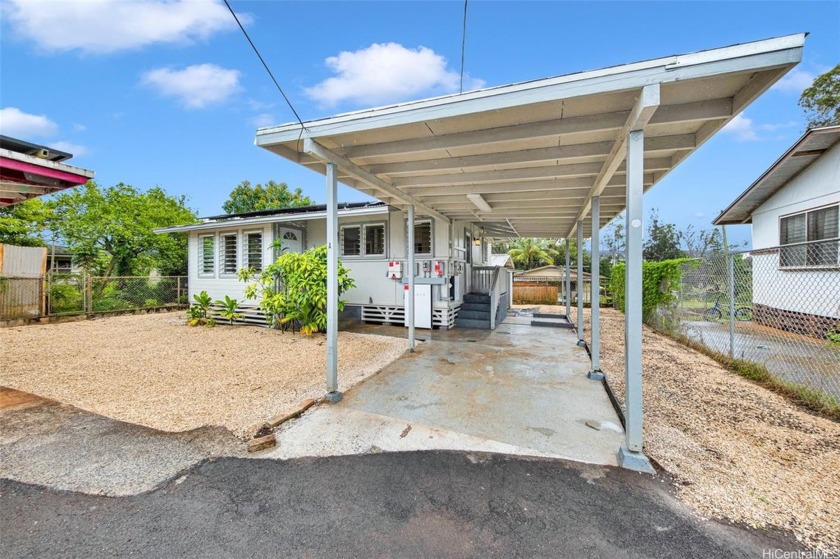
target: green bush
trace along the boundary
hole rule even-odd
[[[643,319],[647,322],[653,318],[657,308],[671,304],[676,300],[675,292],[679,289],[681,277],[681,265],[686,262],[691,262],[691,259],[673,259],[656,262],[643,262],[642,277],[642,305]],[[625,308],[625,276],[626,268],[625,263],[618,263],[613,267],[610,282],[610,289],[615,307],[623,312]]]
[[[302,253],[287,252],[278,257],[274,263],[268,266],[257,276],[253,269],[240,269],[239,276],[241,281],[252,282],[246,287],[245,294],[249,300],[260,299],[260,306],[264,311],[270,326],[277,328],[291,327],[307,334],[325,331],[327,324],[327,250],[325,245],[310,249]],[[338,286],[339,296],[355,285],[354,281],[349,277],[349,271],[339,262],[338,269]],[[343,309],[345,301],[339,300],[339,310]]]
[[[83,311],[83,303],[82,290],[81,286],[68,283],[53,283],[50,287],[49,293],[50,299],[50,311],[55,314]]]

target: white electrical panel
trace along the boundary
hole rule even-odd
[[[415,328],[432,329],[432,285],[421,285],[414,285],[415,304],[414,315]],[[405,326],[408,326],[407,309],[409,301],[408,294],[409,294],[408,285],[404,285],[404,302],[406,310]]]
[[[402,262],[398,261],[388,261],[388,278],[393,279],[402,279]]]

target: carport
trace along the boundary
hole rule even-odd
[[[255,144],[326,175],[327,194],[328,289],[327,393],[337,401],[337,334],[338,318],[336,273],[338,242],[336,187],[338,180],[406,212],[408,221],[408,269],[413,269],[413,224],[416,211],[447,226],[454,220],[472,220],[491,237],[578,237],[578,278],[582,278],[582,247],[585,237],[592,238],[592,288],[599,286],[598,230],[626,209],[626,430],[618,462],[625,467],[649,471],[651,466],[642,451],[642,195],[800,61],[805,37],[804,33],[568,75],[343,114],[334,117],[259,129]],[[582,297],[578,301],[577,341],[590,345],[591,357],[590,378],[600,378],[598,291],[592,295],[592,330],[587,341],[583,328]],[[413,274],[409,274],[408,323],[413,324]],[[409,348],[414,347],[414,329],[409,326]]]

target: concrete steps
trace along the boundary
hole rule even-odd
[[[491,329],[490,319],[491,315],[491,299],[489,295],[471,293],[464,295],[464,301],[459,310],[455,322],[456,327],[480,329]]]

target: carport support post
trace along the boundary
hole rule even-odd
[[[642,242],[644,150],[644,131],[629,131],[627,145],[626,178],[626,221],[625,320],[625,396],[626,430],[625,443],[620,449],[618,456],[620,465],[625,468],[650,473],[655,473],[647,457],[643,454],[642,419]]]
[[[591,217],[592,221],[591,244],[591,343],[590,351],[592,367],[588,374],[589,378],[595,380],[604,380],[604,375],[600,369],[599,359],[600,343],[600,324],[599,320],[600,292],[599,234],[600,224],[600,196],[594,196],[591,201]]]
[[[406,318],[408,325],[409,351],[413,353],[415,346],[415,241],[415,209],[413,204],[408,204],[407,240],[408,278],[408,297],[406,313]]]
[[[571,294],[571,285],[570,262],[570,246],[569,244],[570,240],[568,236],[565,239],[565,290],[566,312],[566,317],[570,322]]]
[[[583,310],[584,306],[583,269],[583,222],[579,220],[576,227],[577,233],[577,287],[576,291],[577,295],[577,320],[578,346],[582,347],[586,345],[584,339],[584,327]]]
[[[327,345],[326,398],[334,403],[340,400],[342,395],[338,390],[338,249],[337,183],[337,166],[333,163],[326,163],[326,184],[327,218],[326,222],[327,234]]]

